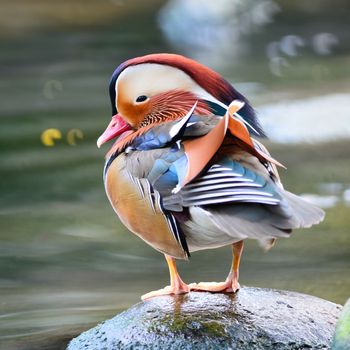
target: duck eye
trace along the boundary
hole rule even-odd
[[[136,102],[142,102],[146,100],[147,100],[148,97],[144,95],[141,95],[137,97]]]

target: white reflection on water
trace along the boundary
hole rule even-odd
[[[297,56],[298,54],[298,48],[300,47],[304,47],[305,43],[304,39],[299,36],[295,35],[286,35],[281,39],[280,44],[280,48],[282,52],[289,56]]]
[[[339,39],[334,33],[322,32],[314,34],[311,38],[306,35],[302,36],[291,34],[285,35],[279,40],[269,42],[266,46],[265,53],[269,61],[269,68],[272,74],[278,77],[283,77],[283,67],[288,67],[292,62],[291,60],[287,60],[286,56],[291,59],[301,55],[302,54],[301,49],[311,49],[315,54],[323,56],[332,54],[335,46],[339,44]],[[327,67],[316,65],[313,69],[313,76],[325,75],[323,71]]]
[[[325,209],[334,207],[339,201],[338,197],[334,195],[321,195],[306,193],[300,195],[302,197],[309,202],[318,206]]]
[[[278,56],[271,58],[269,62],[269,68],[272,74],[273,74],[276,76],[280,77],[284,75],[283,70],[289,66],[289,64],[287,60],[283,57]]]
[[[350,206],[350,188],[348,188],[348,184],[331,182],[329,183],[322,183],[317,186],[319,191],[319,194],[311,193],[306,193],[300,194],[304,199],[322,208],[327,209],[334,207],[339,204],[343,202],[346,206]]]
[[[347,206],[349,206],[350,204],[350,188],[348,188],[348,189],[344,191],[343,196],[343,198]]]
[[[159,13],[159,25],[166,38],[174,45],[185,51],[187,55],[191,56],[206,64],[222,66],[228,63],[228,59],[239,56],[247,49],[248,41],[243,39],[246,35],[271,22],[274,15],[281,9],[273,0],[217,0],[212,2],[203,0],[170,0],[164,6]]]
[[[270,139],[275,142],[284,143],[317,142],[345,139],[350,139],[350,94],[331,94],[333,95],[320,96],[302,100],[275,103],[262,106],[258,108],[260,120]]]
[[[315,52],[320,55],[328,55],[332,53],[333,47],[337,45],[339,42],[339,40],[336,35],[335,35],[331,33],[318,33],[313,37],[312,41],[312,45]]]

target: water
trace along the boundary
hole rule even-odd
[[[111,71],[124,59],[150,52],[175,51],[192,54],[188,45],[172,47],[158,27],[157,12],[163,1],[139,2],[110,1],[103,4],[92,0],[87,7],[80,4],[45,6],[43,1],[40,8],[48,23],[40,23],[36,6],[23,7],[26,14],[6,26],[6,18],[12,10],[10,4],[4,7],[0,41],[1,59],[1,105],[0,152],[1,161],[0,204],[0,290],[1,296],[0,349],[64,349],[69,339],[102,320],[110,317],[140,300],[140,295],[168,284],[167,269],[163,257],[121,226],[107,202],[102,183],[103,151],[98,150],[94,143],[110,118],[107,84]],[[337,197],[337,201],[328,208],[325,222],[309,230],[296,231],[291,239],[280,240],[271,252],[265,253],[253,242],[248,242],[242,261],[241,284],[293,290],[313,294],[341,304],[350,296],[350,209],[346,194],[350,186],[349,138],[342,134],[342,138],[313,138],[313,143],[272,143],[268,145],[274,156],[289,168],[281,173],[286,187],[295,192]],[[347,33],[341,21],[342,11],[329,18],[325,1],[309,25],[310,11],[298,3],[288,6],[280,1],[280,14],[274,14],[271,23],[245,34],[245,52],[229,60],[214,60],[212,55],[206,60],[241,89],[257,105],[276,113],[275,103],[282,100],[287,111],[301,109],[308,129],[313,130],[317,108],[303,101],[318,101],[325,96],[349,94]],[[194,253],[190,262],[178,263],[181,274],[187,282],[224,279],[230,264],[230,248]],[[293,33],[304,39],[305,47],[297,47],[298,57],[290,56],[290,48],[281,53],[289,66],[271,67],[271,56],[266,56],[266,47],[275,42],[286,44],[285,36]],[[312,38],[323,31],[329,31],[338,37],[339,45],[331,47],[331,54],[324,55],[313,53]],[[63,136],[51,148],[42,146],[40,134],[48,128],[58,128]],[[83,132],[84,138],[76,140],[76,146],[69,145],[66,138],[69,131],[77,128]],[[345,100],[336,100],[337,108],[329,108],[336,114],[347,109]],[[284,117],[279,122],[288,124],[292,135],[301,135]],[[332,124],[338,125],[334,116]]]

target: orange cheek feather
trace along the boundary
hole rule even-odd
[[[123,95],[119,95],[117,101],[118,111],[123,117],[133,128],[137,128],[143,120],[147,113],[149,109],[149,103],[147,102],[143,103],[139,105],[134,105],[133,103],[127,102],[123,99]]]

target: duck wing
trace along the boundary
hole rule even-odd
[[[264,246],[270,245],[275,238],[289,235],[294,228],[308,227],[321,221],[324,216],[323,211],[290,192],[284,190],[279,178],[276,166],[277,162],[273,160],[265,148],[258,141],[251,139],[248,131],[240,121],[231,117],[227,114],[223,117],[201,117],[193,115],[193,108],[187,116],[176,122],[165,123],[153,128],[135,140],[127,149],[126,168],[133,177],[146,184],[151,190],[147,193],[157,194],[163,214],[171,216],[171,220],[179,224],[178,240],[185,248],[187,239],[191,241],[190,250],[203,249],[228,244],[241,239],[250,238],[258,239]],[[236,111],[241,106],[235,105]]]

